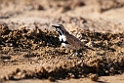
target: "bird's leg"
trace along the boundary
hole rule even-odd
[[[73,50],[71,54],[70,54],[68,58],[70,58],[75,52],[75,50]]]
[[[76,50],[76,54],[78,57],[82,57],[80,55],[80,50]]]

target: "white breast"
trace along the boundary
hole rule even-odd
[[[60,44],[64,47],[68,46],[64,43]]]
[[[74,49],[76,48],[72,46],[72,45],[64,43],[61,43],[62,46],[67,48]],[[67,41],[66,36],[64,35],[60,35],[59,37],[60,41],[64,40],[62,41]]]
[[[73,49],[75,49],[75,47],[69,44],[62,43],[61,45],[66,48]]]
[[[63,41],[61,40],[66,41],[66,36],[65,35],[60,35],[59,38],[60,41]]]

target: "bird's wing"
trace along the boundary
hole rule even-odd
[[[83,48],[83,43],[77,38],[74,36],[70,34],[66,35],[67,38],[66,38],[68,42],[74,46],[77,50],[81,48],[82,46]]]

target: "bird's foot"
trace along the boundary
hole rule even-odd
[[[80,51],[78,49],[76,52],[76,55],[80,58],[81,58]]]

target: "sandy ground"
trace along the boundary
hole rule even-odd
[[[18,83],[16,82],[22,83],[26,82],[27,83],[33,83],[35,82],[40,83],[44,82],[48,83],[53,82],[58,82],[62,83],[66,82],[79,83],[85,82],[86,83],[123,83],[124,81],[124,33],[124,1],[122,0],[66,0],[68,1],[62,0],[38,0],[34,1],[28,0],[1,0],[0,3],[0,82],[7,83]],[[50,25],[58,23],[62,23],[70,33],[78,38],[86,45],[91,48],[85,48],[81,49],[81,57],[73,56],[69,59],[67,58],[72,51],[68,49],[62,48],[58,38],[58,32]]]
[[[123,77],[124,79],[124,75],[118,75],[116,76],[104,76],[100,77],[98,81],[97,82],[93,81],[88,78],[72,79],[68,80],[57,80],[55,83],[71,83],[69,82],[74,83],[83,83],[81,82],[90,83],[123,83],[124,81]],[[48,81],[50,80],[43,80],[35,79],[32,79],[28,80],[19,80],[18,82],[20,83],[25,83],[23,82],[28,83],[35,83],[33,82],[42,83],[54,83],[52,82]],[[16,82],[18,81],[8,81],[4,83],[9,83],[7,82],[12,83],[18,83]]]

